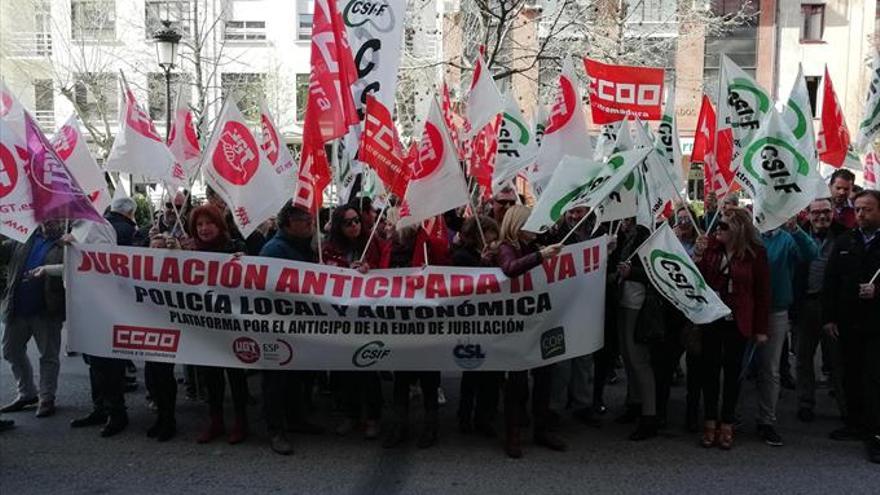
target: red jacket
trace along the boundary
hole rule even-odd
[[[359,260],[361,255],[359,251],[353,253],[349,256],[344,249],[331,242],[327,242],[322,246],[323,264],[345,268],[351,268],[351,264]],[[370,269],[387,268],[387,265],[383,266],[382,259],[382,250],[378,243],[374,240],[368,248],[364,261],[369,265]]]
[[[722,274],[720,269],[724,251],[723,245],[710,238],[709,244],[698,265],[709,286],[718,293],[725,304],[732,310],[734,319],[741,334],[747,338],[755,334],[767,334],[769,322],[769,312],[771,297],[769,267],[766,252],[763,246],[754,247],[755,255],[746,254],[743,258],[733,258],[729,275],[732,280],[732,292],[728,293],[727,277]]]
[[[532,245],[524,245],[520,243],[521,248],[517,248],[506,242],[502,242],[499,246],[496,257],[498,268],[499,266],[507,277],[514,278],[538,266],[542,263],[542,258],[536,247]]]

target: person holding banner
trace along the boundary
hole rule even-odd
[[[225,368],[204,366],[199,371],[205,382],[208,398],[210,421],[208,428],[196,438],[198,443],[208,443],[225,433],[224,415],[223,411],[226,385],[225,375],[228,379],[232,395],[235,417],[232,429],[229,431],[228,440],[229,444],[237,444],[245,440],[247,433],[247,419],[246,410],[249,397],[245,371],[238,368]],[[246,247],[240,242],[232,239],[222,212],[210,203],[196,208],[190,214],[188,230],[191,234],[195,250],[217,253],[226,253],[241,255]]]
[[[289,455],[293,453],[293,448],[284,430],[315,434],[323,432],[323,428],[307,421],[306,398],[308,392],[308,371],[264,370],[262,374],[262,387],[264,411],[272,450],[281,455]],[[282,208],[277,216],[277,230],[274,236],[265,244],[260,252],[260,256],[310,263],[317,263],[317,256],[312,247],[312,240],[314,236],[314,219],[308,211],[301,209],[288,202]],[[288,425],[285,430],[285,420],[296,422]]]
[[[880,277],[880,192],[868,189],[857,195],[854,202],[858,227],[843,234],[836,239],[828,260],[822,292],[823,327],[826,333],[840,344],[845,368],[843,378],[848,412],[845,427],[831,433],[833,440],[866,440],[869,460],[880,464],[880,358],[880,289],[877,282]]]
[[[381,268],[381,254],[378,244],[366,245],[368,233],[363,229],[363,221],[360,212],[353,206],[348,205],[335,208],[331,217],[330,233],[323,247],[323,262],[327,265],[354,269],[364,274],[372,268]],[[337,435],[346,435],[359,424],[364,408],[364,438],[369,439],[378,438],[382,404],[381,382],[379,373],[374,371],[340,371],[332,373],[336,379],[330,378],[342,388],[341,395],[346,409],[347,417],[336,427]]]
[[[717,445],[726,450],[732,449],[734,440],[734,426],[741,383],[740,378],[747,341],[753,337],[758,344],[766,343],[769,321],[770,293],[769,267],[765,249],[749,212],[741,208],[730,208],[725,219],[716,221],[716,231],[713,237],[700,236],[696,244],[694,258],[706,282],[732,311],[731,315],[701,327],[701,364],[703,393],[705,404],[705,418],[701,445],[707,449]],[[724,377],[722,389],[720,385],[722,368]],[[719,395],[723,399],[719,416]]]
[[[500,231],[500,242],[496,259],[497,266],[509,277],[517,277],[538,266],[545,260],[557,256],[563,247],[560,243],[538,248],[535,234],[522,230],[523,226],[531,213],[531,209],[522,205],[513,205],[506,210]],[[521,443],[521,429],[527,420],[526,405],[529,394],[528,370],[508,372],[504,390],[504,411],[506,428],[505,451],[510,458],[521,458],[523,454]],[[532,411],[534,422],[534,443],[562,452],[567,449],[566,444],[550,430],[550,403],[552,372],[552,365],[533,369]]]

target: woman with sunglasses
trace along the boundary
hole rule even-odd
[[[543,260],[557,256],[562,248],[562,244],[555,244],[540,248],[536,242],[536,234],[521,230],[532,210],[524,205],[515,205],[506,210],[500,229],[500,241],[496,258],[497,265],[507,277],[517,277],[540,265]],[[506,431],[505,451],[510,458],[519,458],[523,455],[520,435],[521,429],[527,420],[526,406],[529,395],[528,371],[516,371],[507,373],[507,380],[504,386],[504,411]],[[551,416],[550,405],[552,378],[552,365],[533,369],[532,412],[534,419],[534,443],[554,450],[563,451],[568,448],[561,439],[550,431]]]
[[[346,205],[338,208],[332,212],[329,236],[322,249],[324,264],[344,268],[353,268],[364,274],[371,268],[381,268],[381,254],[378,244],[374,242],[367,246],[369,232],[363,228],[362,216],[354,206]],[[338,435],[346,435],[360,423],[363,408],[364,424],[364,438],[375,439],[379,434],[379,423],[382,405],[380,374],[374,371],[340,371],[331,373],[331,382],[335,382],[340,388],[340,394],[346,410],[347,417],[335,428]]]
[[[703,327],[701,339],[701,368],[703,375],[702,386],[705,404],[705,420],[701,444],[705,449],[717,445],[727,451],[733,446],[737,404],[741,385],[741,375],[746,344],[753,337],[758,345],[767,341],[770,303],[770,281],[767,254],[748,211],[741,208],[728,208],[723,220],[718,220],[713,237],[700,236],[697,241],[694,252],[694,258],[707,282],[719,295],[724,303],[732,310],[731,314]],[[719,395],[723,398],[720,413],[718,405]],[[724,377],[722,389],[720,382],[722,368]]]

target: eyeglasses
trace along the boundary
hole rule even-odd
[[[343,224],[345,227],[349,227],[355,225],[360,225],[361,223],[361,219],[356,217],[355,218],[343,219]]]
[[[810,214],[815,216],[822,215],[831,215],[833,210],[829,209],[823,209],[821,210],[814,210],[810,211]]]
[[[726,231],[730,230],[730,225],[726,222],[722,221],[718,221],[716,225],[717,225],[717,229],[720,231]]]

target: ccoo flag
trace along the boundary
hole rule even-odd
[[[717,294],[707,283],[697,267],[675,235],[668,223],[664,222],[641,246],[637,251],[645,272],[654,287],[692,322],[696,324],[708,324],[728,315],[732,312],[721,300]]]

